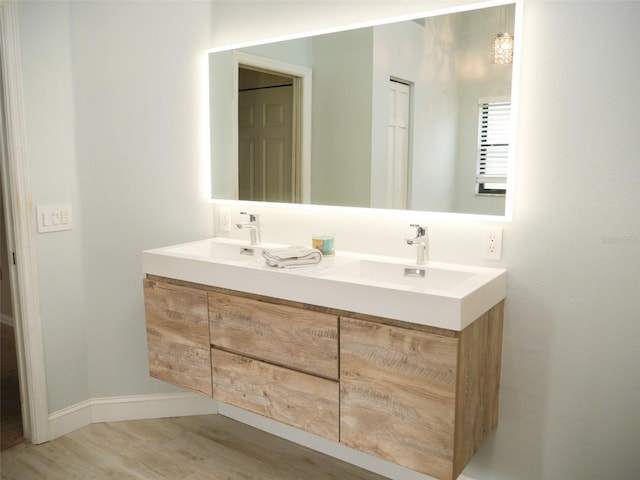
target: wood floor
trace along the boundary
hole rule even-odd
[[[19,384],[14,327],[0,322],[0,451],[1,451],[23,441],[22,420],[19,390]]]
[[[146,479],[197,480],[291,480],[295,479],[380,480],[385,478],[263,432],[220,415],[201,416],[93,424],[42,445],[33,445],[25,442],[3,451],[0,456],[0,471],[2,480]]]

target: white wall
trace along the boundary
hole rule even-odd
[[[203,52],[210,45],[209,32],[210,5],[199,1],[180,4],[173,2],[21,2],[19,7],[29,163],[34,204],[71,202],[75,227],[70,231],[36,236],[49,406],[51,413],[89,398],[171,391],[169,387],[148,377],[141,282],[141,250],[212,235],[211,206],[207,200],[201,124],[206,111],[202,106],[203,79],[206,62]]]
[[[518,164],[513,222],[505,223],[503,261],[491,262],[480,260],[481,235],[488,221],[423,213],[253,206],[263,216],[265,241],[308,242],[312,231],[335,230],[338,248],[412,257],[402,238],[411,232],[407,224],[417,221],[430,224],[433,260],[504,266],[510,270],[504,342],[500,425],[464,472],[481,480],[637,478],[640,474],[637,434],[640,429],[640,340],[638,290],[640,283],[640,188],[638,84],[640,79],[637,24],[640,2],[564,2],[525,0]],[[212,235],[211,208],[203,194],[209,176],[202,162],[200,122],[206,48],[345,23],[360,17],[421,10],[427,2],[371,2],[191,2],[25,3],[19,7],[32,190],[35,203],[72,201],[77,223],[71,232],[38,236],[37,246],[50,409],[54,411],[90,397],[169,391],[169,387],[147,378],[141,283],[140,250]],[[247,206],[233,205],[233,216]]]
[[[233,123],[228,120],[232,118],[234,109],[233,84],[233,55],[231,51],[227,51],[208,55],[208,72],[210,77],[215,77],[219,80],[212,85],[209,91],[210,114],[209,118],[211,131],[216,133],[210,137],[211,173],[211,187],[212,197],[223,199],[232,199],[238,197],[238,187],[237,172],[229,158],[234,158],[233,141],[216,141],[217,138],[226,139],[234,138]]]
[[[71,21],[66,4],[42,3],[20,3],[19,15],[26,116],[29,165],[33,204],[71,203],[75,228],[71,231],[39,235],[36,239],[39,286],[49,405],[53,410],[85,400],[89,395],[89,382],[86,315],[83,252],[85,248],[83,237],[84,225],[78,187],[79,177],[75,142],[74,99],[72,71]]]

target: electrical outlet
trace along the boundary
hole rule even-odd
[[[485,235],[483,245],[483,253],[482,257],[485,259],[496,260],[500,260],[502,252],[502,228],[498,227],[486,228]]]
[[[219,221],[221,231],[231,231],[231,220],[230,207],[224,206],[220,206],[219,209],[220,216]]]

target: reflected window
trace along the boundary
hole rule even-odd
[[[509,147],[510,131],[511,102],[508,98],[482,98],[478,99],[479,109],[479,123],[476,180],[476,194],[483,195],[505,195],[507,182]]]

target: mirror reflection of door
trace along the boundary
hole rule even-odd
[[[390,79],[389,84],[389,108],[387,155],[387,208],[404,209],[408,208],[409,149],[410,123],[410,86],[398,80]]]
[[[295,112],[295,78],[263,70],[239,66],[239,76],[238,118],[239,200],[279,202],[298,202],[298,189],[296,157]]]

